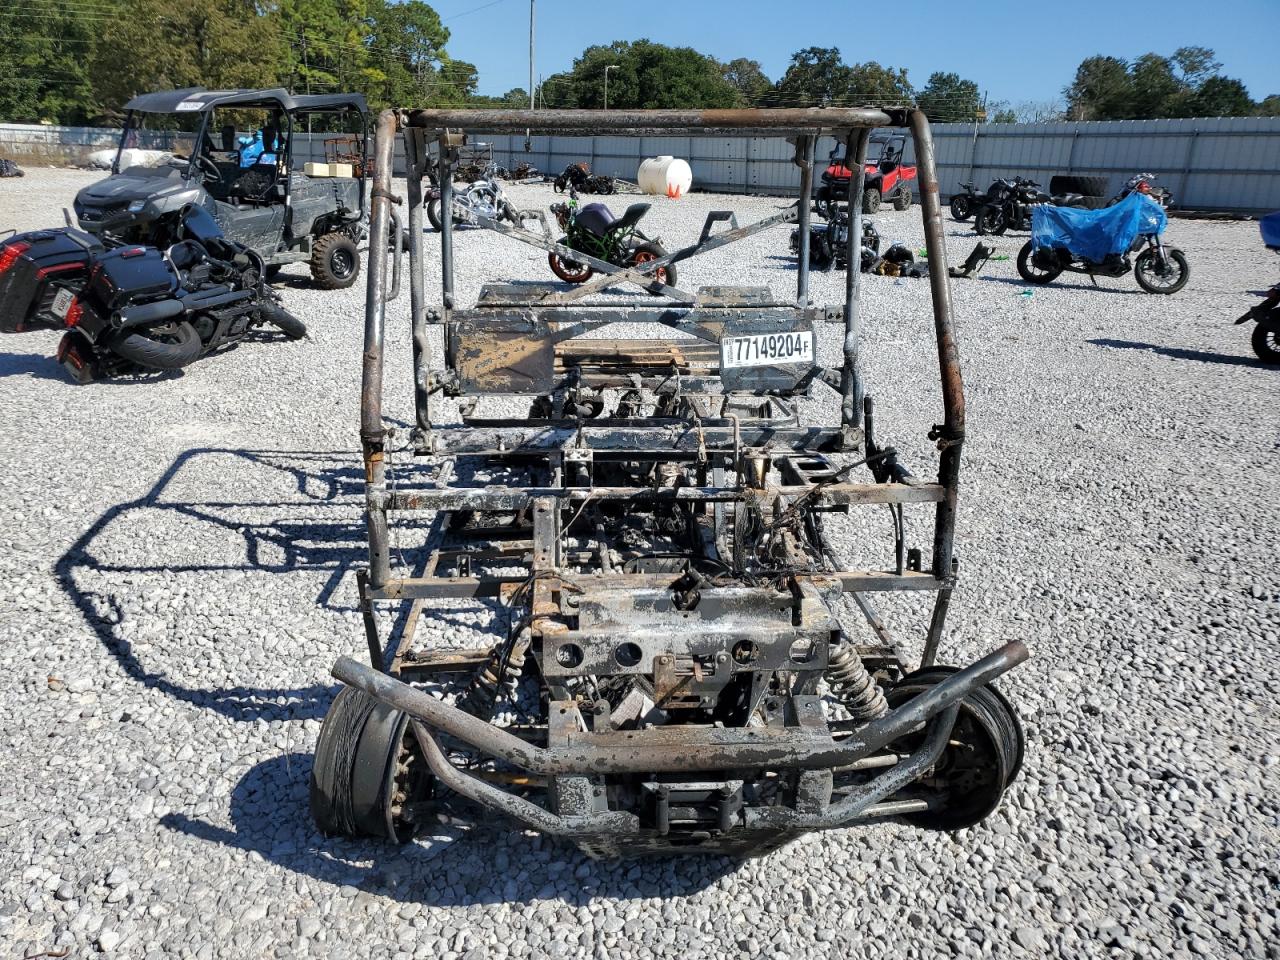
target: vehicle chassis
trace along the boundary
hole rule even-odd
[[[900,817],[944,830],[970,825],[991,812],[1021,761],[1022,737],[1015,713],[989,683],[1028,657],[1022,642],[1012,642],[962,669],[934,667],[957,571],[952,551],[965,416],[931,134],[920,111],[821,108],[725,111],[385,111],[378,120],[371,231],[382,236],[392,212],[391,158],[398,135],[406,150],[415,418],[410,440],[414,466],[389,471],[391,444],[382,409],[386,302],[399,292],[398,259],[390,289],[388,252],[370,246],[361,410],[370,568],[357,574],[371,666],[343,656],[332,673],[346,684],[322,728],[312,783],[313,814],[325,831],[408,839],[439,803],[498,812],[527,827],[571,840],[593,857],[702,852],[755,857],[809,831]],[[471,309],[455,304],[453,224],[440,231],[442,309],[427,309],[422,185],[433,163],[446,210],[463,133],[785,136],[794,144],[801,200],[780,214],[741,228],[730,212],[711,212],[697,243],[630,269],[594,260],[521,226],[479,219],[481,226],[594,267],[602,276],[579,287],[488,285]],[[940,453],[936,482],[918,479],[878,440],[859,365],[859,270],[846,271],[844,306],[818,309],[809,303],[809,221],[816,141],[824,133],[844,138],[859,195],[871,129],[906,125],[915,137],[943,402],[943,420],[929,432]],[[656,283],[652,271],[783,223],[799,224],[800,249],[795,300],[778,300],[765,288],[704,287],[693,293]],[[433,598],[495,598],[510,611],[510,630],[490,648],[463,650],[419,642],[421,613]],[[845,570],[822,530],[822,514],[886,504],[895,521],[891,570]],[[722,355],[730,338],[777,332],[802,338],[823,322],[843,323],[843,365],[824,370],[815,356],[738,367]],[[882,591],[933,591],[936,595],[919,669],[913,672],[868,599]],[[403,511],[435,511],[430,557],[415,574],[393,575],[389,517]],[[840,394],[839,426],[801,426],[794,399],[821,385]],[[493,710],[521,682],[536,684],[541,704],[534,722],[499,726]],[[679,339],[576,339],[616,321],[679,330]],[[934,504],[932,551],[907,548],[903,509]],[[532,395],[526,419],[476,417],[478,397]],[[861,643],[847,637],[834,612],[842,594],[857,604],[871,630]],[[375,602],[412,603],[387,643],[379,636]],[[432,423],[432,397],[460,397],[461,424]],[[588,302],[592,295],[621,282],[644,288],[641,300]],[[849,263],[857,263],[862,215],[856,201],[850,208]],[[428,330],[443,325],[444,369],[434,369]],[[847,479],[865,465],[869,482]]]

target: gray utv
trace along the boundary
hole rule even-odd
[[[166,246],[183,210],[192,203],[209,211],[227,237],[260,253],[270,276],[287,263],[308,261],[315,284],[324,289],[349,288],[359,276],[358,243],[367,237],[366,183],[371,172],[368,154],[369,117],[365,100],[360,94],[293,96],[283,89],[213,91],[193,88],[140,95],[125,104],[126,116],[111,176],[80,191],[73,206],[81,227],[111,245],[138,243]]]

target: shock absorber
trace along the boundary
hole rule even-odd
[[[832,694],[843,703],[855,720],[869,721],[876,719],[888,712],[888,705],[883,692],[868,671],[862,661],[854,644],[846,640],[830,651],[828,667],[825,676]]]
[[[529,634],[523,630],[509,641],[500,642],[494,645],[483,668],[475,674],[470,684],[460,699],[458,706],[467,712],[486,720],[491,719],[499,695],[505,689],[509,691],[514,689],[523,669],[529,642]]]

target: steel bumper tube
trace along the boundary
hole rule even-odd
[[[407,714],[429,727],[465,743],[484,754],[500,759],[531,773],[548,776],[685,772],[742,769],[818,769],[845,766],[880,750],[1028,658],[1026,645],[1016,640],[958,672],[936,686],[841,740],[791,731],[779,736],[765,729],[718,729],[670,728],[676,735],[659,735],[662,731],[587,734],[565,746],[539,748],[493,725],[346,656],[339,659],[332,670],[334,677]]]

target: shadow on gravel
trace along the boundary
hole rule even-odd
[[[137,586],[140,577],[182,586],[182,574],[209,575],[215,600],[234,604],[234,582],[229,590],[226,574],[231,571],[276,574],[304,571],[329,572],[317,600],[328,609],[344,609],[333,599],[345,575],[365,554],[364,526],[360,521],[363,474],[353,453],[275,451],[203,448],[183,452],[144,496],[109,508],[58,560],[54,568],[60,585],[96,636],[132,679],[182,701],[210,709],[239,722],[270,718],[317,719],[324,715],[334,691],[328,684],[289,688],[238,686],[208,689],[191,688],[144,663],[129,636],[147,588]],[[201,499],[198,492],[212,489],[223,499]]]
[[[1181,348],[1163,346],[1142,342],[1103,338],[1087,340],[1090,344],[1109,348],[1147,351],[1177,359],[1208,363],[1266,368],[1264,364],[1254,358]]]
[[[1056,280],[1048,284],[1038,285],[1029,283],[1020,277],[1009,278],[984,275],[980,275],[976,279],[985,282],[992,282],[1017,286],[1025,290],[1030,290],[1034,291],[1040,289],[1082,290],[1108,294],[1149,296],[1138,287],[1128,288],[1094,286],[1088,283],[1069,283]],[[1104,278],[1108,279],[1124,279],[1122,278]]]
[[[685,897],[698,893],[738,869],[741,863],[728,858],[698,857],[601,862],[591,860],[570,845],[498,826],[470,828],[442,826],[439,833],[399,847],[381,842],[323,838],[314,827],[310,814],[308,794],[312,755],[295,752],[267,760],[251,768],[233,789],[230,800],[231,830],[175,812],[160,818],[162,826],[213,843],[255,853],[285,868],[358,891],[431,906],[453,906],[557,900],[577,907],[595,898],[624,899]]]
[[[39,379],[60,380],[70,382],[68,377],[64,375],[56,360],[52,357],[35,354],[4,353],[0,353],[0,377],[30,376]]]

